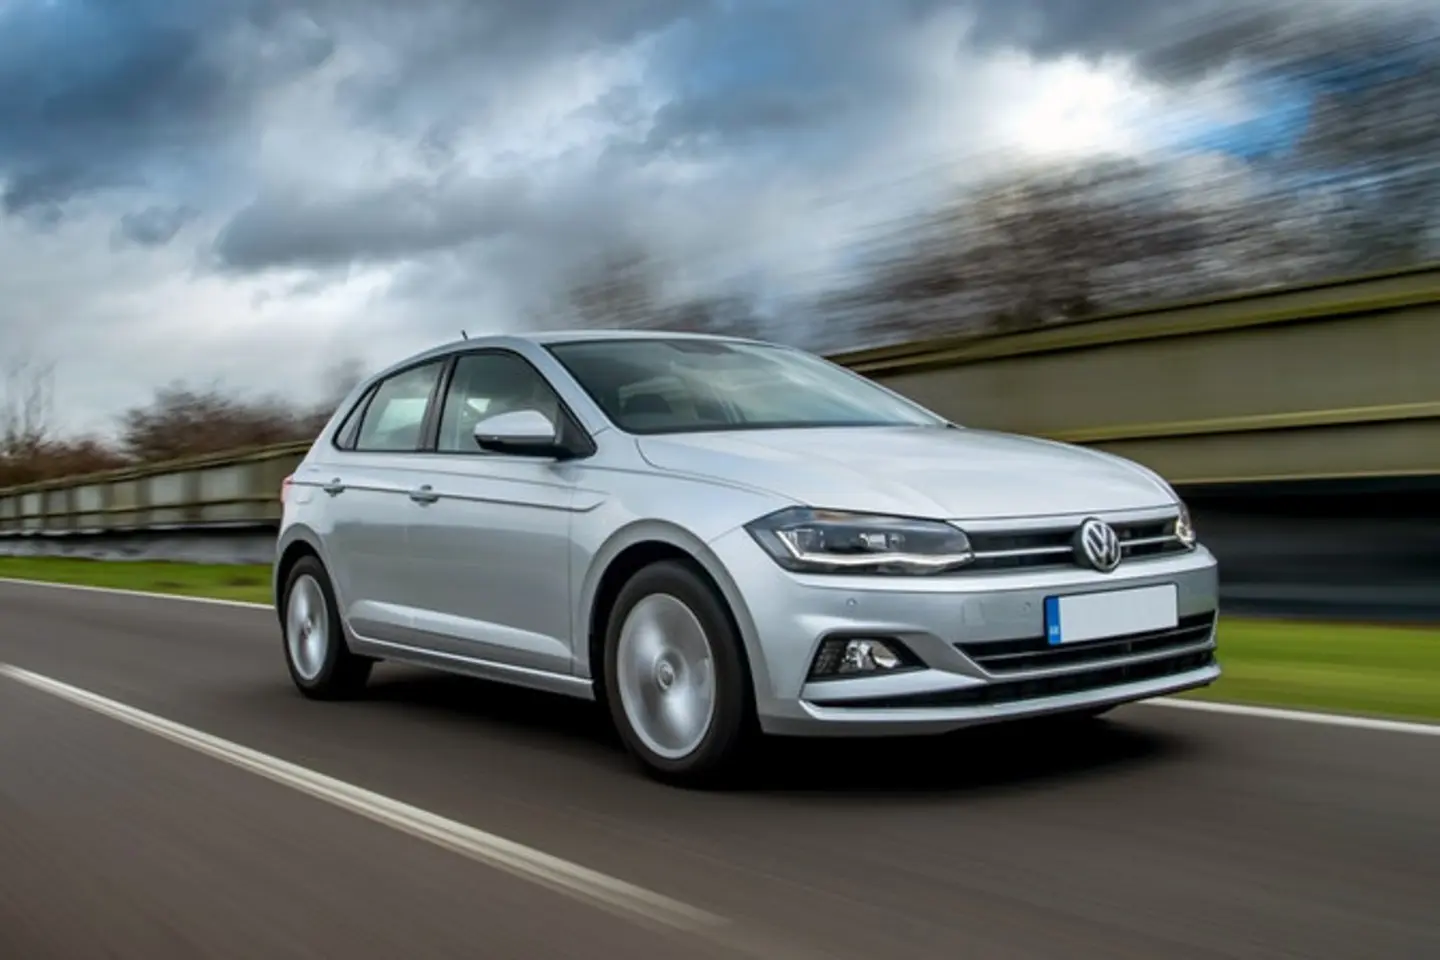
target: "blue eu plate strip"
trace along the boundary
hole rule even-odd
[[[1047,597],[1044,601],[1044,616],[1046,636],[1049,645],[1059,645],[1062,641],[1061,628],[1058,601],[1058,597]]]

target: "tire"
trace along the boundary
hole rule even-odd
[[[338,700],[351,698],[362,692],[368,680],[374,661],[357,655],[349,649],[329,576],[320,560],[312,555],[300,559],[291,570],[284,586],[284,602],[281,609],[282,647],[291,679],[303,695],[314,700]],[[301,629],[307,622],[311,628],[308,645],[302,638]]]
[[[642,568],[621,588],[606,625],[604,652],[604,698],[613,723],[628,751],[651,776],[677,786],[719,786],[737,773],[755,731],[751,684],[742,644],[722,599],[713,588],[685,563],[666,560]],[[697,719],[687,724],[669,722],[653,708],[668,697],[672,704],[689,702]]]

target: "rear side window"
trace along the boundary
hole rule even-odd
[[[422,438],[428,404],[443,366],[443,361],[435,361],[396,374],[379,385],[365,410],[354,450],[362,452],[412,452],[418,449]]]

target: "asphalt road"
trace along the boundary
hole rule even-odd
[[[311,704],[288,686],[273,616],[263,611],[0,584],[0,661],[555,856],[568,877],[585,868],[691,906],[713,920],[692,928],[647,917],[645,907],[610,908],[396,828],[205,751],[0,675],[0,958],[111,958],[592,958],[1089,958],[1417,958],[1440,955],[1440,738],[1135,706],[1079,735],[1039,727],[902,743],[772,745],[750,786],[726,793],[683,792],[648,782],[630,765],[593,707],[470,681],[390,668],[379,670],[365,702]]]

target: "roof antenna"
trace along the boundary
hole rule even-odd
[[[468,340],[468,333],[463,329],[461,331],[462,339]]]

